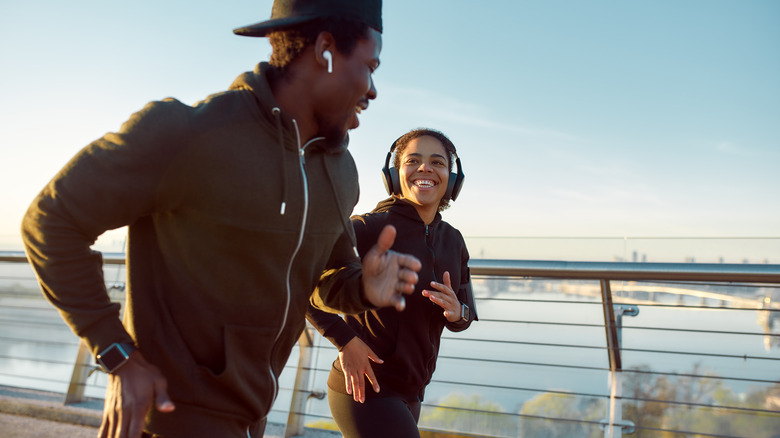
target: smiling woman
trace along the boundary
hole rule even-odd
[[[371,213],[353,217],[353,224],[361,257],[369,249],[368,243],[387,225],[393,225],[398,232],[393,250],[414,255],[422,262],[417,289],[407,299],[407,307],[403,312],[376,310],[348,316],[344,320],[311,307],[306,318],[340,350],[339,357],[334,363],[328,379],[328,399],[333,417],[345,437],[418,437],[417,423],[425,390],[433,373],[444,326],[453,332],[465,330],[477,318],[468,265],[469,255],[461,233],[442,219],[441,213],[459,193],[464,177],[457,159],[457,173],[452,172],[455,147],[447,136],[436,130],[418,129],[407,133],[393,143],[382,172],[390,198],[380,202]],[[394,166],[388,166],[394,156]]]

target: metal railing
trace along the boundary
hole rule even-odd
[[[545,430],[548,436],[665,436],[669,434],[716,437],[770,436],[780,425],[780,265],[472,260],[470,264],[480,320],[464,333],[444,333],[437,369],[426,393],[420,424],[422,430],[460,436],[535,436],[535,431]],[[282,375],[282,390],[271,415],[287,425],[287,437],[300,433],[306,423],[326,427],[331,421],[324,394],[331,362],[337,357],[337,351],[310,328],[302,334],[298,348]],[[73,370],[66,401],[83,399],[85,388],[99,386],[99,382],[88,383],[85,371],[94,367],[90,355],[82,355]],[[0,262],[27,263],[22,253],[0,253]],[[124,254],[104,254],[105,264],[121,267]],[[21,324],[29,322],[9,319],[1,315],[0,324]]]

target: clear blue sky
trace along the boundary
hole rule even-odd
[[[351,149],[360,170],[362,196],[356,212],[368,211],[385,195],[379,171],[390,143],[403,132],[424,125],[447,133],[459,149],[467,177],[460,199],[443,215],[467,236],[780,236],[780,2],[772,0],[545,1],[385,0],[382,64],[375,76],[379,97],[361,117],[361,127],[352,133]],[[1,0],[0,5],[0,144],[2,148],[0,242],[16,242],[20,218],[32,198],[68,159],[87,143],[114,129],[147,102],[171,96],[190,104],[227,87],[237,75],[269,57],[270,47],[265,39],[233,36],[231,29],[268,18],[272,0],[175,1],[165,0],[110,1],[82,0],[75,2]]]

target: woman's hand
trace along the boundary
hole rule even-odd
[[[355,401],[362,403],[365,401],[365,380],[363,376],[367,376],[373,387],[374,392],[377,393],[381,390],[375,376],[369,358],[376,363],[383,363],[383,360],[377,356],[369,346],[356,336],[345,345],[339,353],[339,358],[345,379],[346,390],[348,394],[352,394]]]
[[[431,282],[431,286],[437,291],[425,290],[422,291],[423,296],[429,297],[432,302],[444,309],[444,317],[450,322],[458,322],[462,317],[462,306],[451,286],[450,274],[447,270],[443,275],[443,283]]]

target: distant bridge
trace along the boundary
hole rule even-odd
[[[780,302],[767,299],[763,296],[759,297],[748,297],[711,292],[687,288],[651,285],[629,284],[617,284],[613,287],[613,291],[616,295],[614,300],[619,302],[621,297],[620,292],[642,292],[650,294],[665,294],[681,296],[690,296],[705,299],[718,300],[731,303],[740,307],[760,309],[771,309],[780,310]],[[597,298],[601,298],[600,286],[597,284],[562,284],[561,289],[563,293],[572,294]],[[648,301],[646,300],[636,300],[633,296],[631,301]],[[648,300],[651,302],[657,302],[654,300]]]

